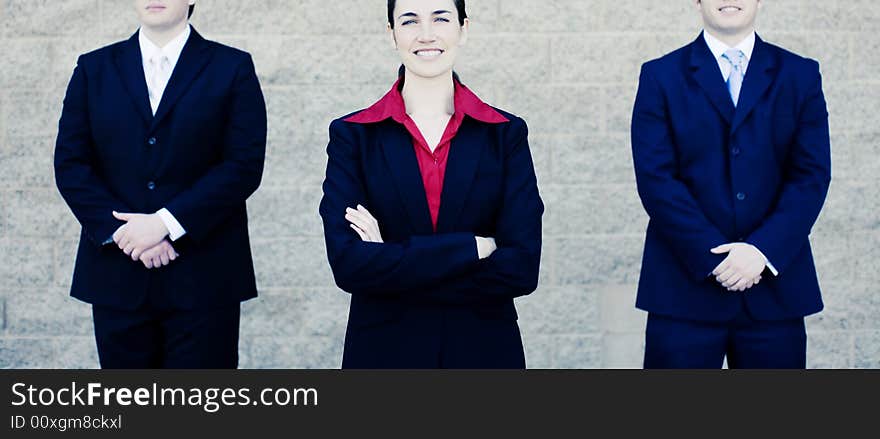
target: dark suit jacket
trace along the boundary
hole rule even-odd
[[[337,286],[352,295],[343,367],[420,367],[443,355],[447,363],[471,367],[506,367],[523,356],[513,298],[534,292],[537,285],[541,247],[541,219],[543,210],[528,144],[526,123],[516,116],[501,112],[510,122],[498,124],[484,123],[466,116],[450,147],[436,233],[433,228],[411,137],[403,126],[389,119],[375,124],[357,124],[338,119],[330,125],[329,157],[320,208],[329,260]],[[344,217],[346,208],[363,204],[378,219],[384,244],[362,242]],[[474,236],[495,237],[498,248],[488,259],[478,260]],[[493,346],[494,352],[479,352],[479,346]],[[500,362],[485,360],[491,355]]]
[[[831,176],[828,120],[818,63],[757,39],[736,109],[732,102],[717,64],[701,34],[694,42],[659,59],[643,64],[632,122],[632,148],[639,195],[650,218],[644,250],[637,306],[650,312],[682,318],[715,321],[730,319],[741,309],[743,300],[754,317],[764,320],[796,318],[820,311],[823,307],[808,236],[824,202]],[[766,269],[760,284],[743,293],[729,293],[709,275],[726,255],[712,255],[709,249],[728,242],[748,242],[761,250],[780,273],[775,277]]]
[[[205,39],[193,30],[182,52],[154,118],[150,107],[137,36],[81,56],[67,88],[55,150],[55,176],[60,192],[82,226],[71,291],[72,296],[93,304],[126,309],[136,308],[145,298],[148,282],[160,282],[168,292],[169,305],[184,308],[226,305],[257,296],[249,242],[245,200],[257,189],[262,175],[266,138],[266,107],[250,55]],[[168,266],[150,271],[139,262],[134,262],[113,244],[102,245],[122,223],[112,217],[111,212],[151,213],[166,207],[188,233],[173,244],[181,257]]]

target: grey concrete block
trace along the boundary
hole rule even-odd
[[[316,337],[243,337],[239,343],[240,359],[239,367],[243,369],[259,368],[264,369],[337,369],[341,367],[343,339],[336,337]]]
[[[875,230],[868,232],[852,232],[849,234],[850,242],[850,253],[846,256],[851,262],[854,279],[857,280],[872,276],[876,273],[880,273],[880,230]]]
[[[81,35],[91,32],[98,27],[98,6],[99,0],[67,0],[63,2],[48,0],[6,0],[4,6],[4,34],[7,38],[23,36],[52,36]]]
[[[634,184],[592,184],[590,185],[547,185],[544,190],[546,209],[544,230],[551,236],[561,235],[604,234],[639,234],[645,231],[648,218],[642,207]]]
[[[701,18],[693,2],[667,2],[660,6],[647,0],[640,0],[628,3],[625,8],[618,3],[598,0],[594,0],[590,13],[596,16],[596,27],[584,30],[621,33],[626,32],[637,32],[647,36],[656,35],[660,32],[673,33],[686,33],[694,36],[701,30]]]
[[[265,187],[258,190],[248,201],[248,209],[250,236],[256,238],[319,237],[323,237],[323,225],[317,209],[323,193],[319,185],[309,187],[291,188],[273,188]]]
[[[266,86],[304,84],[317,85],[331,83],[340,84],[348,81],[351,77],[351,65],[348,61],[361,53],[377,52],[379,47],[369,48],[350,44],[350,37],[321,36],[311,37],[263,37],[251,41],[249,49],[259,70],[261,85]]]
[[[8,65],[0,70],[0,84],[3,88],[30,89],[35,89],[49,84],[51,65],[45,61],[50,58],[51,42],[47,40],[22,39],[12,39],[5,43],[4,53],[8,53],[7,61]]]
[[[842,230],[861,231],[879,230],[880,226],[880,218],[877,214],[880,209],[880,192],[876,191],[877,183],[865,182],[834,181],[831,186],[820,216],[814,227],[814,232],[824,234],[835,234]]]
[[[0,239],[0,279],[3,279],[5,289],[20,288],[38,288],[50,286],[53,282],[53,250],[51,241],[37,239],[15,238],[8,237]]]
[[[500,14],[497,26],[498,31],[523,33],[576,32],[589,31],[598,25],[601,17],[595,13],[602,3],[598,0],[553,0],[538,2],[527,0],[505,0],[500,2]]]
[[[865,368],[876,369],[880,368],[880,331],[872,331],[858,332],[854,334],[854,362],[853,366],[857,368]]]
[[[242,307],[241,334],[257,337],[284,337],[307,336],[343,337],[347,321],[349,296],[338,289],[324,288],[288,290],[276,290],[261,293],[259,297],[244,303]]]
[[[524,39],[517,36],[509,36],[472,36],[463,50],[462,57],[457,64],[464,78],[492,78],[494,83],[508,85],[523,83],[539,83],[544,82],[551,72],[550,39],[543,37],[535,37]]]
[[[640,266],[643,244],[642,239],[626,235],[614,236],[604,236],[586,237],[556,238],[560,256],[557,260],[556,274],[561,285],[631,284],[637,283]]]
[[[93,337],[36,338],[26,338],[4,337],[0,339],[0,368],[17,369],[25,368],[32,369],[85,369],[98,367],[98,359],[96,346]]]
[[[605,333],[602,338],[603,345],[602,358],[602,368],[627,369],[640,369],[643,367],[644,359],[645,339],[644,332],[639,333]]]
[[[45,91],[20,91],[13,89],[14,91],[9,92],[7,102],[8,108],[5,114],[6,120],[5,124],[7,137],[22,137],[53,136],[57,135],[57,125],[60,117],[64,92],[63,90]]]
[[[850,46],[852,38],[852,34],[842,33],[796,33],[788,32],[784,33],[769,32],[761,34],[765,40],[805,57],[811,58],[819,62],[824,83],[833,83],[849,79],[850,71]]]
[[[4,332],[6,328],[7,324],[6,297],[0,297],[0,332]]]
[[[79,233],[78,233],[53,242],[54,249],[53,256],[54,285],[60,288],[69,289],[71,286],[79,240]]]
[[[816,267],[817,274],[821,284],[844,283],[852,283],[856,278],[856,271],[854,266],[855,258],[859,256],[852,252],[855,245],[853,238],[847,234],[841,235],[840,233],[829,232],[811,234],[810,241]]]
[[[764,32],[775,31],[789,31],[796,30],[811,29],[804,21],[811,19],[822,12],[818,9],[813,7],[814,5],[798,0],[775,0],[771,2],[761,2],[762,4],[757,17],[757,25],[759,34],[763,36]]]
[[[831,131],[869,131],[865,128],[874,126],[875,119],[873,115],[880,111],[880,87],[873,86],[869,83],[848,82],[837,83],[823,83],[829,116],[829,123]]]
[[[571,369],[589,369],[602,367],[602,352],[603,348],[602,337],[600,334],[584,334],[586,335],[564,336],[560,336],[555,339],[556,349],[553,362],[554,368]]]
[[[561,86],[527,85],[513,89],[505,88],[501,90],[501,107],[517,115],[527,121],[531,133],[559,135],[580,135],[597,136],[604,128],[604,121],[602,117],[604,111],[603,92],[599,86]]]
[[[632,83],[638,80],[641,64],[691,42],[696,35],[683,39],[677,35],[655,34],[577,34],[573,35],[563,35],[552,40],[553,79],[560,82],[613,83]]]
[[[192,17],[194,25],[215,32],[222,32],[228,34],[275,34],[273,35],[305,31],[307,23],[304,19],[303,12],[306,1],[264,0],[260,2],[254,2],[227,0],[215,0],[208,2],[199,2]],[[333,5],[325,3],[325,8]]]
[[[554,143],[552,157],[553,181],[557,183],[583,183],[587,184],[614,183],[626,183],[635,181],[629,134],[623,135],[618,134],[605,136],[591,133],[560,137]]]
[[[258,288],[324,287],[334,285],[332,275],[326,257],[323,238],[287,238],[283,239],[255,239],[251,241],[257,278]]]
[[[284,294],[274,293],[262,293],[256,298],[242,303],[241,310],[240,331],[241,337],[292,337],[302,333],[304,308],[301,298],[292,292],[285,292]]]
[[[517,299],[516,304],[519,316],[519,325],[523,331],[532,334],[576,334],[596,332],[600,330],[599,307],[599,297],[597,293],[587,288],[572,286],[568,287],[541,287],[530,295]]]
[[[2,223],[8,235],[21,238],[56,238],[74,236],[79,232],[80,226],[64,202],[57,190],[53,188],[41,189],[6,191],[1,195],[4,201],[4,207],[0,211],[3,215]]]
[[[807,347],[807,368],[824,369],[849,368],[853,366],[852,356],[853,350],[852,335],[844,332],[808,332]]]
[[[68,296],[68,292],[64,289],[52,288],[44,292],[36,293],[22,293],[7,295],[6,300],[7,321],[5,335],[10,336],[25,336],[34,337],[89,336],[94,334],[91,310],[91,306]]]
[[[554,368],[554,354],[556,350],[556,346],[555,342],[560,335],[543,335],[531,333],[522,327],[522,333],[523,345],[527,369],[550,369]]]
[[[824,311],[807,318],[808,328],[820,331],[834,331],[880,329],[880,288],[873,283],[857,282],[841,283],[825,283],[821,284],[823,301],[825,305]]]
[[[615,86],[609,86],[604,89],[607,106],[607,131],[609,135],[614,134],[624,136],[628,139],[630,139],[632,114],[636,96],[638,89],[637,79],[630,84]],[[632,145],[628,141],[626,145]]]
[[[849,31],[856,30],[864,32],[880,29],[880,12],[875,3],[869,0],[855,0],[846,2],[830,1],[814,4],[803,5],[805,22],[801,24],[807,29],[820,29],[825,32],[834,31]]]
[[[600,327],[605,331],[613,333],[636,333],[643,334],[646,326],[647,313],[635,308],[637,284],[628,285],[610,285],[597,287],[601,303],[601,322]]]
[[[54,137],[43,136],[39,137],[7,137],[4,147],[0,149],[0,171],[0,187],[12,189],[29,188],[49,188],[55,186],[53,162]]]
[[[842,181],[876,181],[876,170],[880,168],[880,131],[872,128],[861,131],[849,132],[834,132],[831,137],[832,185]]]

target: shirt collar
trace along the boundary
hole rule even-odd
[[[731,48],[728,45],[704,30],[703,33],[704,38],[711,52],[716,60],[720,59],[725,52],[726,51]],[[745,38],[733,48],[741,50],[745,56],[747,61],[751,59],[756,40],[756,33],[754,30]]]
[[[389,91],[378,101],[368,108],[344,120],[356,123],[376,123],[390,118],[402,124],[407,117],[404,101],[399,89],[400,79],[398,79]],[[463,114],[482,122],[489,123],[502,123],[509,121],[496,110],[481,100],[469,89],[459,82],[455,80],[454,102],[455,112]]]
[[[138,32],[138,37],[143,60],[146,64],[152,57],[163,54],[169,58],[170,65],[175,66],[191,33],[191,27],[188,23],[184,30],[177,36],[161,48],[147,38],[142,30]]]

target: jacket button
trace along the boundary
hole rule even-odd
[[[746,199],[746,194],[742,192],[740,192],[736,194],[736,196],[737,200],[742,201]]]
[[[147,142],[150,145],[155,145],[157,143],[157,139],[154,137],[150,137]]]
[[[741,152],[741,150],[737,147],[733,147],[731,151],[734,156],[738,156]]]
[[[155,182],[151,181],[147,183],[147,186],[148,190],[154,190],[156,186]]]

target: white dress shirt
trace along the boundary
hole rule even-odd
[[[732,67],[727,59],[723,58],[724,53],[731,48],[725,43],[713,36],[708,32],[704,30],[703,36],[711,52],[717,61],[725,83],[726,83],[731,73]],[[745,61],[743,67],[743,74],[745,75],[747,71],[748,65],[752,55],[756,40],[756,34],[753,30],[745,39],[732,48],[739,49],[745,56]]]
[[[731,74],[732,67],[729,61],[723,57],[724,53],[732,47],[728,45],[704,30],[703,33],[704,39],[713,55],[718,63],[722,77],[726,84]],[[743,74],[745,75],[747,71],[749,62],[752,56],[756,40],[756,32],[752,31],[745,39],[732,48],[738,49],[745,55],[745,61],[743,67]],[[767,262],[766,265],[773,275],[777,276],[778,272],[761,251],[755,247],[755,248],[764,258]]]
[[[161,48],[148,39],[142,30],[138,33],[145,78],[149,94],[149,98],[152,111],[155,116],[165,90],[186,43],[191,33],[191,27],[187,25],[184,31]],[[166,208],[161,208],[157,213],[169,231],[169,237],[173,242],[185,235],[186,231],[176,219]]]

